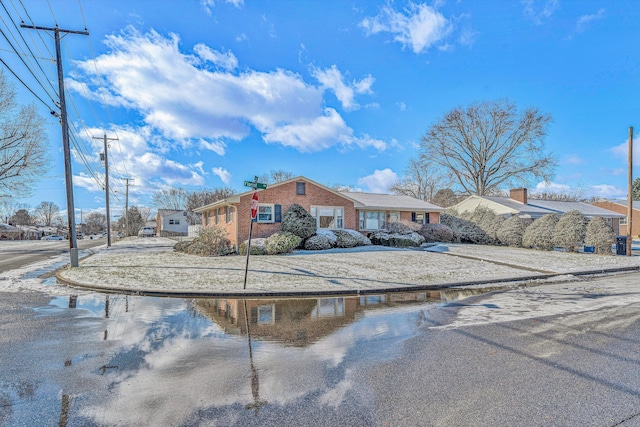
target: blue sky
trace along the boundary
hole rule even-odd
[[[637,32],[640,13],[637,1],[554,0],[486,1],[444,0],[432,2],[323,0],[319,1],[165,0],[145,1],[9,0],[3,2],[13,21],[76,30],[87,28],[91,36],[67,35],[62,42],[68,109],[75,137],[73,166],[75,206],[83,211],[104,210],[105,196],[98,182],[104,174],[99,159],[103,133],[119,140],[110,142],[110,177],[113,188],[112,211],[116,217],[124,203],[124,178],[132,178],[130,205],[150,206],[153,192],[170,186],[194,189],[226,186],[244,192],[243,181],[279,169],[329,185],[340,184],[371,192],[385,192],[402,174],[427,128],[450,109],[477,101],[507,98],[523,109],[533,105],[554,117],[545,144],[560,162],[549,188],[556,190],[582,189],[588,196],[621,197],[626,196],[626,146],[628,126],[638,125],[640,61]],[[34,103],[49,123],[51,168],[32,196],[19,199],[33,207],[45,199],[66,208],[62,146],[59,122],[49,114],[52,91],[41,88],[12,51],[6,39],[0,37],[0,55],[45,102],[40,102],[4,69],[24,103]],[[53,39],[49,34],[23,29],[22,33],[52,84],[57,88]],[[6,32],[19,37],[5,10],[0,10]],[[542,183],[532,182],[528,187],[534,189]]]

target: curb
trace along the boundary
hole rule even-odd
[[[167,290],[138,289],[128,288],[116,288],[108,286],[85,284],[77,282],[61,277],[60,272],[56,273],[56,279],[59,284],[78,289],[126,295],[185,298],[248,298],[299,297],[334,296],[340,295],[346,296],[375,295],[385,293],[433,291],[452,289],[481,285],[512,283],[521,283],[537,280],[550,279],[569,275],[578,277],[633,272],[640,271],[640,266],[633,266],[580,271],[532,275],[513,278],[502,278],[471,281],[436,283],[427,285],[405,286],[397,286],[385,288],[314,291],[247,291],[241,292],[223,291],[207,291]],[[499,286],[497,290],[504,289],[508,286]]]

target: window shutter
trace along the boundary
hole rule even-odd
[[[282,221],[282,212],[281,205],[277,204],[274,207],[274,222],[276,222],[277,223]]]
[[[425,213],[425,224],[430,224],[430,213],[426,212],[428,213]]]
[[[416,222],[416,214],[417,213],[413,212],[411,214],[411,220],[412,222]]]

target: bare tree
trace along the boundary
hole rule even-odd
[[[187,204],[188,193],[183,188],[170,188],[157,191],[153,194],[152,204],[157,208],[162,209],[184,210]]]
[[[436,162],[451,172],[456,182],[466,192],[479,195],[485,195],[505,184],[514,187],[521,183],[525,185],[533,178],[550,179],[557,162],[553,156],[544,152],[544,140],[551,117],[534,108],[529,108],[519,114],[515,104],[507,100],[476,102],[466,108],[457,107],[447,113],[428,129],[422,139],[420,150],[421,157]]]
[[[294,173],[280,169],[278,170],[271,170],[268,174],[264,174],[259,177],[259,181],[265,183],[269,184],[273,184],[285,181],[294,177]]]
[[[140,229],[145,226],[150,217],[151,209],[146,207],[141,207],[131,206],[120,218],[117,223],[117,228],[120,230],[124,230],[126,236],[137,236]]]
[[[89,213],[86,217],[86,221],[87,233],[95,233],[105,231],[107,226],[106,215],[96,211]]]
[[[190,192],[187,197],[186,210],[192,211],[196,208],[227,198],[235,194],[234,189],[223,187],[220,188],[206,189]]]
[[[405,170],[402,179],[390,188],[393,193],[407,195],[421,200],[432,201],[438,189],[451,185],[451,177],[444,171],[440,165],[434,162],[419,157],[417,158],[411,158],[408,165]]]
[[[441,207],[446,208],[450,207],[458,203],[458,196],[449,188],[445,188],[437,191],[433,198],[431,202],[436,205]]]
[[[48,161],[45,124],[44,119],[38,115],[34,106],[18,106],[15,100],[15,93],[12,86],[6,79],[4,74],[0,71],[0,195],[8,195],[14,197],[17,193],[23,196],[31,191],[32,184],[47,172]]]
[[[12,217],[18,209],[24,209],[28,210],[30,206],[27,204],[18,202],[15,198],[9,197],[0,197],[0,222],[8,222],[8,218]]]
[[[34,212],[34,216],[39,223],[43,225],[50,226],[55,222],[57,216],[59,216],[60,210],[58,206],[53,202],[48,201],[44,201],[37,205]]]

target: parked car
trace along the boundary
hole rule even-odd
[[[143,227],[143,228],[139,230],[138,235],[140,237],[151,237],[155,236],[155,229],[152,227]]]
[[[49,235],[44,237],[43,240],[64,240],[64,238],[62,236],[58,235]]]

